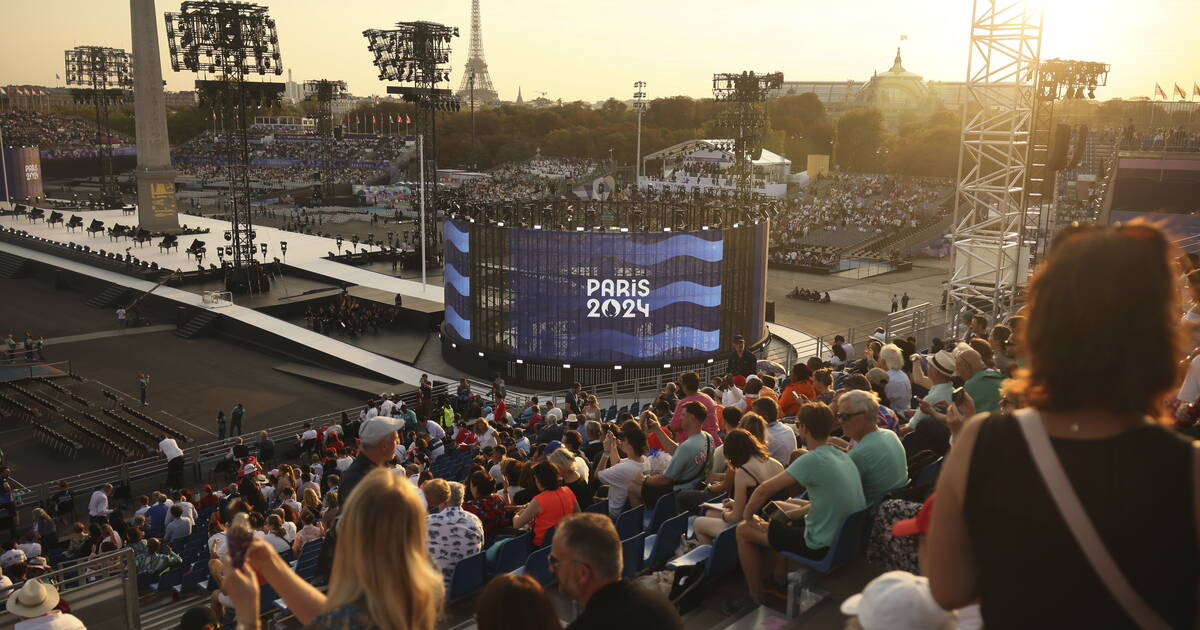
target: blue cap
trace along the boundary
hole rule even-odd
[[[548,456],[551,453],[562,447],[562,442],[558,440],[550,441],[546,446],[545,454]]]
[[[483,408],[483,415],[485,416],[489,414],[493,411],[493,407],[487,406]]]

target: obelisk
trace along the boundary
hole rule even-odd
[[[154,232],[174,232],[179,230],[175,190],[175,172],[171,165],[159,47],[158,30],[154,0],[130,0],[137,157],[136,177],[139,227]]]

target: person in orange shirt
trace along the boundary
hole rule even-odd
[[[797,363],[791,367],[790,383],[785,387],[779,398],[779,403],[784,417],[797,415],[801,405],[814,399],[817,393],[812,381],[812,372],[805,364]]]

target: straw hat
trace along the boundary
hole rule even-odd
[[[60,595],[53,586],[46,585],[37,579],[31,579],[26,581],[23,587],[7,599],[7,611],[18,617],[27,618],[42,616],[57,606],[60,600]]]

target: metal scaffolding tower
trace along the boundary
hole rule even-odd
[[[983,314],[993,323],[1011,314],[1021,301],[1029,270],[1029,242],[1038,235],[1027,233],[1026,188],[1035,110],[1035,76],[1040,59],[1043,12],[1030,6],[1024,0],[974,0],[967,79],[970,98],[964,106],[953,227],[953,259],[948,286],[949,302],[955,314],[969,312]],[[956,327],[962,320],[956,316]]]

